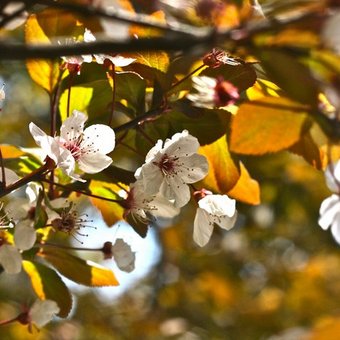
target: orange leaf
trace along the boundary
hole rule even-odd
[[[260,204],[260,188],[258,182],[250,177],[249,173],[241,161],[240,163],[240,168],[241,174],[239,179],[235,186],[226,194],[231,197],[242,202],[255,205]]]
[[[247,103],[241,105],[237,114],[233,118],[231,126],[230,148],[234,153],[253,155],[260,155],[268,153],[280,151],[288,148],[299,141],[301,137],[310,127],[310,123],[306,110],[306,106],[294,102],[286,98],[270,97],[265,97],[259,100]]]
[[[23,156],[25,153],[17,147],[12,145],[8,145],[2,144],[0,147],[1,148],[2,156],[4,159],[9,158],[17,158]]]
[[[124,209],[117,203],[104,200],[96,198],[90,197],[91,202],[99,209],[102,215],[104,220],[108,226],[111,226],[117,222],[123,219]],[[118,193],[122,188],[116,184],[104,182],[100,181],[92,180],[89,188],[93,194],[103,197],[114,199],[118,199]]]
[[[226,193],[235,185],[239,178],[240,174],[239,172],[238,161],[233,159],[233,156],[229,152],[227,142],[225,134],[219,139],[211,144],[200,147],[200,153],[204,155],[207,159],[209,164],[209,173],[202,182],[202,185],[206,188],[211,190],[216,193]]]

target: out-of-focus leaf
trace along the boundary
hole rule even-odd
[[[91,261],[87,261],[59,250],[51,249],[44,249],[38,254],[50,263],[63,275],[69,279],[77,283],[92,287],[115,286],[119,285],[114,273],[110,270]]]
[[[39,43],[42,44],[51,44],[51,39],[54,37],[60,37],[72,33],[77,26],[77,20],[71,14],[52,9],[47,9],[36,14],[32,14],[27,20],[25,28],[25,37],[26,43],[31,44]],[[54,90],[60,77],[60,70],[58,61],[39,59],[31,59],[26,62],[28,71],[32,79],[51,94]]]
[[[185,114],[179,111],[179,109],[190,110],[189,105],[178,107],[176,106],[174,110],[166,113],[155,121],[147,122],[143,126],[143,127],[147,135],[153,140],[162,139],[164,140],[177,132],[180,132],[186,129],[199,140],[200,145],[204,145],[209,144],[215,141],[226,133],[228,123],[230,118],[230,114],[228,111],[220,110],[210,110],[194,108],[190,108],[192,112],[197,111],[197,116],[189,117]],[[150,142],[147,140],[137,131],[136,142],[136,147],[144,154],[146,154],[150,148]]]
[[[71,115],[73,110],[79,110],[77,111],[87,112],[88,107],[91,101],[94,90],[93,87],[81,87],[75,86],[71,88],[70,101],[69,111],[69,115]],[[60,98],[59,105],[59,109],[62,122],[67,118],[67,105],[69,93],[67,92],[70,90],[66,89],[62,94]]]
[[[157,52],[147,51],[149,52],[137,53],[132,56],[137,59],[136,60],[135,64],[136,63],[142,64],[150,67],[151,68],[158,70],[164,73],[167,71],[169,64],[169,57],[167,53],[165,52]]]
[[[136,113],[140,114],[144,114],[145,102],[145,93],[146,83],[144,79],[136,73],[132,72],[117,72],[115,76],[116,85],[116,101],[127,100],[127,107],[132,108]]]
[[[58,305],[60,309],[58,316],[63,317],[63,318],[67,317],[72,307],[72,297],[67,287],[60,277],[53,269],[49,268],[42,264],[35,262],[24,260],[22,263],[25,271],[29,276],[34,290],[38,297],[42,300],[49,299],[55,301]]]
[[[5,167],[7,167],[13,170],[20,176],[24,176],[40,167],[41,166],[41,162],[36,158],[32,155],[27,153],[27,154],[17,158],[6,158],[4,159],[4,163]]]
[[[226,64],[216,68],[206,68],[198,75],[202,76],[206,76],[216,78],[222,76],[226,80],[232,83],[236,88],[237,86],[239,93],[254,85],[257,77],[254,69],[252,65],[244,63],[246,64],[237,65],[235,66]]]
[[[310,133],[306,132],[297,143],[291,146],[289,150],[301,156],[309,163],[317,169],[320,170],[322,169],[323,157],[323,153],[318,147],[314,141]]]
[[[102,215],[104,220],[108,226],[112,226],[115,223],[119,221],[123,218],[124,209],[117,203],[99,199],[98,198],[90,197],[91,202],[99,209]],[[110,199],[120,199],[118,192],[122,190],[122,185],[118,186],[117,184],[104,182],[100,181],[92,180],[90,184],[89,188],[93,194]],[[123,186],[126,188],[128,186]]]
[[[204,155],[207,159],[209,164],[209,171],[207,176],[203,179],[202,184],[205,188],[211,190],[215,193],[226,193],[232,188],[233,188],[239,179],[240,175],[240,171],[238,163],[238,160],[234,159],[233,156],[229,153],[227,141],[225,135],[218,139],[218,140],[211,144],[200,147],[200,153]]]
[[[3,159],[4,158],[17,158],[22,156],[26,153],[23,151],[18,147],[13,145],[1,144],[0,147]]]
[[[319,90],[317,82],[313,77],[309,69],[295,58],[283,52],[274,50],[262,50],[259,55],[262,65],[266,71],[271,81],[273,81],[293,99],[304,104],[309,104],[317,108]]]
[[[44,193],[41,189],[39,192],[39,194],[37,199],[36,206],[34,216],[34,226],[36,229],[45,227],[48,219],[48,216],[45,209],[42,205],[42,202],[44,198]]]
[[[136,37],[140,38],[145,37],[143,38],[149,37],[153,37],[161,35],[161,31],[157,29],[152,28],[148,27],[142,27],[138,25],[132,25],[129,30],[129,34]],[[157,23],[166,23],[165,16],[163,11],[157,11],[151,14],[150,14],[148,18],[150,22],[154,21]]]
[[[229,196],[239,201],[249,204],[255,205],[260,204],[260,187],[258,182],[250,177],[249,173],[241,161],[240,164],[240,176],[236,184],[227,194]]]
[[[230,149],[236,153],[254,155],[261,155],[267,153],[276,152],[287,148],[298,142],[303,134],[308,130],[311,124],[306,111],[306,107],[302,105],[285,98],[266,97],[261,100],[247,103],[241,105],[236,116],[233,117],[231,126]]]

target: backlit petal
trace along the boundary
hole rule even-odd
[[[6,273],[11,274],[16,274],[20,272],[21,270],[21,263],[22,259],[18,249],[11,245],[7,244],[3,244],[0,248],[0,263],[4,269]]]
[[[79,168],[85,172],[88,173],[92,174],[93,173],[97,173],[108,167],[112,162],[111,158],[105,155],[100,153],[96,153],[95,155],[91,154],[88,154],[84,155],[78,160]]]
[[[90,147],[98,152],[105,154],[109,153],[114,150],[115,144],[115,134],[112,128],[106,125],[100,124],[92,125],[84,130],[84,141],[81,146],[82,148],[86,149],[86,147]]]
[[[194,221],[193,239],[198,245],[202,247],[206,245],[210,239],[213,231],[213,223],[209,220],[209,216],[203,209],[199,208],[197,208],[197,209]]]

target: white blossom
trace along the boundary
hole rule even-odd
[[[333,193],[330,197],[326,198],[321,204],[319,213],[320,215],[318,223],[322,229],[326,230],[330,227],[331,232],[336,242],[340,244],[340,160],[335,164],[329,164],[325,172],[326,183],[328,187]]]
[[[5,99],[5,95],[4,86],[6,85],[3,84],[0,90],[0,102],[4,100]]]
[[[336,12],[331,14],[327,20],[326,20],[321,33],[321,38],[324,43],[328,48],[332,49],[338,54],[340,54],[340,11],[336,11]]]
[[[132,252],[130,245],[129,245],[122,239],[117,239],[113,246],[111,248],[112,255],[119,269],[121,270],[129,273],[134,270],[135,266],[135,252]]]
[[[109,59],[115,66],[122,67],[127,66],[134,62],[137,59],[131,58],[126,58],[122,56],[116,55],[114,56],[106,54],[94,54],[95,61],[99,64],[103,64],[105,59]],[[86,29],[85,28],[84,38],[84,42],[93,42],[97,40],[90,30]]]
[[[49,300],[36,300],[32,306],[29,311],[29,318],[30,324],[34,324],[39,328],[41,328],[51,321],[54,316],[59,313],[60,309],[55,301]]]
[[[195,93],[189,93],[186,98],[193,102],[194,106],[206,108],[210,109],[218,107],[221,107],[233,104],[239,99],[239,95],[238,90],[234,85],[227,81],[223,80],[223,78],[217,78],[217,79],[205,76],[195,76],[197,77],[192,77],[193,85],[197,92]]]
[[[165,198],[159,194],[155,195],[149,195],[145,193],[143,183],[137,180],[136,182],[130,185],[130,190],[127,195],[125,203],[126,209],[124,216],[131,214],[134,219],[139,220],[144,223],[148,222],[154,217],[168,218],[172,218],[179,214],[180,210]]]
[[[27,250],[32,248],[35,243],[36,239],[36,231],[33,226],[30,220],[24,220],[16,225],[14,231],[14,242],[16,247],[22,250]]]
[[[235,205],[236,203],[234,199],[230,199],[227,195],[206,195],[205,197],[198,201],[198,206],[194,222],[194,227],[193,238],[196,243],[201,247],[207,244],[212,234],[214,225],[215,224],[219,225],[222,229],[230,230],[234,226],[237,216],[237,211]]]
[[[208,163],[205,157],[197,153],[199,147],[199,143],[197,139],[189,134],[185,129],[183,132],[175,134],[171,139],[167,139],[163,146],[163,141],[159,139],[156,144],[148,153],[146,157],[145,164],[136,171],[135,176],[137,179],[142,181],[145,194],[150,195],[156,195],[158,192],[168,200],[174,200],[175,206],[180,207],[184,206],[190,199],[190,189],[188,184],[194,183],[204,178],[208,172]]]
[[[115,145],[115,135],[113,130],[108,126],[101,124],[96,124],[84,129],[84,125],[87,119],[86,115],[80,111],[74,110],[72,116],[65,120],[61,127],[60,136],[54,137],[49,136],[33,123],[29,123],[29,128],[32,135],[36,142],[55,163],[57,167],[61,168],[67,175],[76,180],[83,181],[75,171],[77,164],[81,170],[87,173],[97,173],[108,167],[112,163],[112,159],[105,155],[114,149]]]
[[[11,274],[16,274],[20,272],[21,271],[21,267],[22,259],[20,252],[16,247],[10,244],[1,244],[3,241],[1,237],[0,238],[0,264],[4,269],[6,273]]]

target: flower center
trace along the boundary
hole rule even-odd
[[[82,136],[80,136],[76,139],[71,141],[69,141],[62,143],[62,146],[69,150],[76,161],[79,159],[82,153],[82,151],[81,144],[83,139]]]
[[[158,162],[153,162],[154,165],[158,166],[164,175],[169,175],[175,172],[176,167],[177,165],[176,163],[178,159],[177,157],[171,157],[166,154],[161,158],[162,159]]]
[[[214,90],[215,90],[215,103],[217,107],[219,107],[229,105],[234,103],[239,99],[239,95],[238,90],[234,85],[227,81],[221,80],[223,79],[218,79]]]

